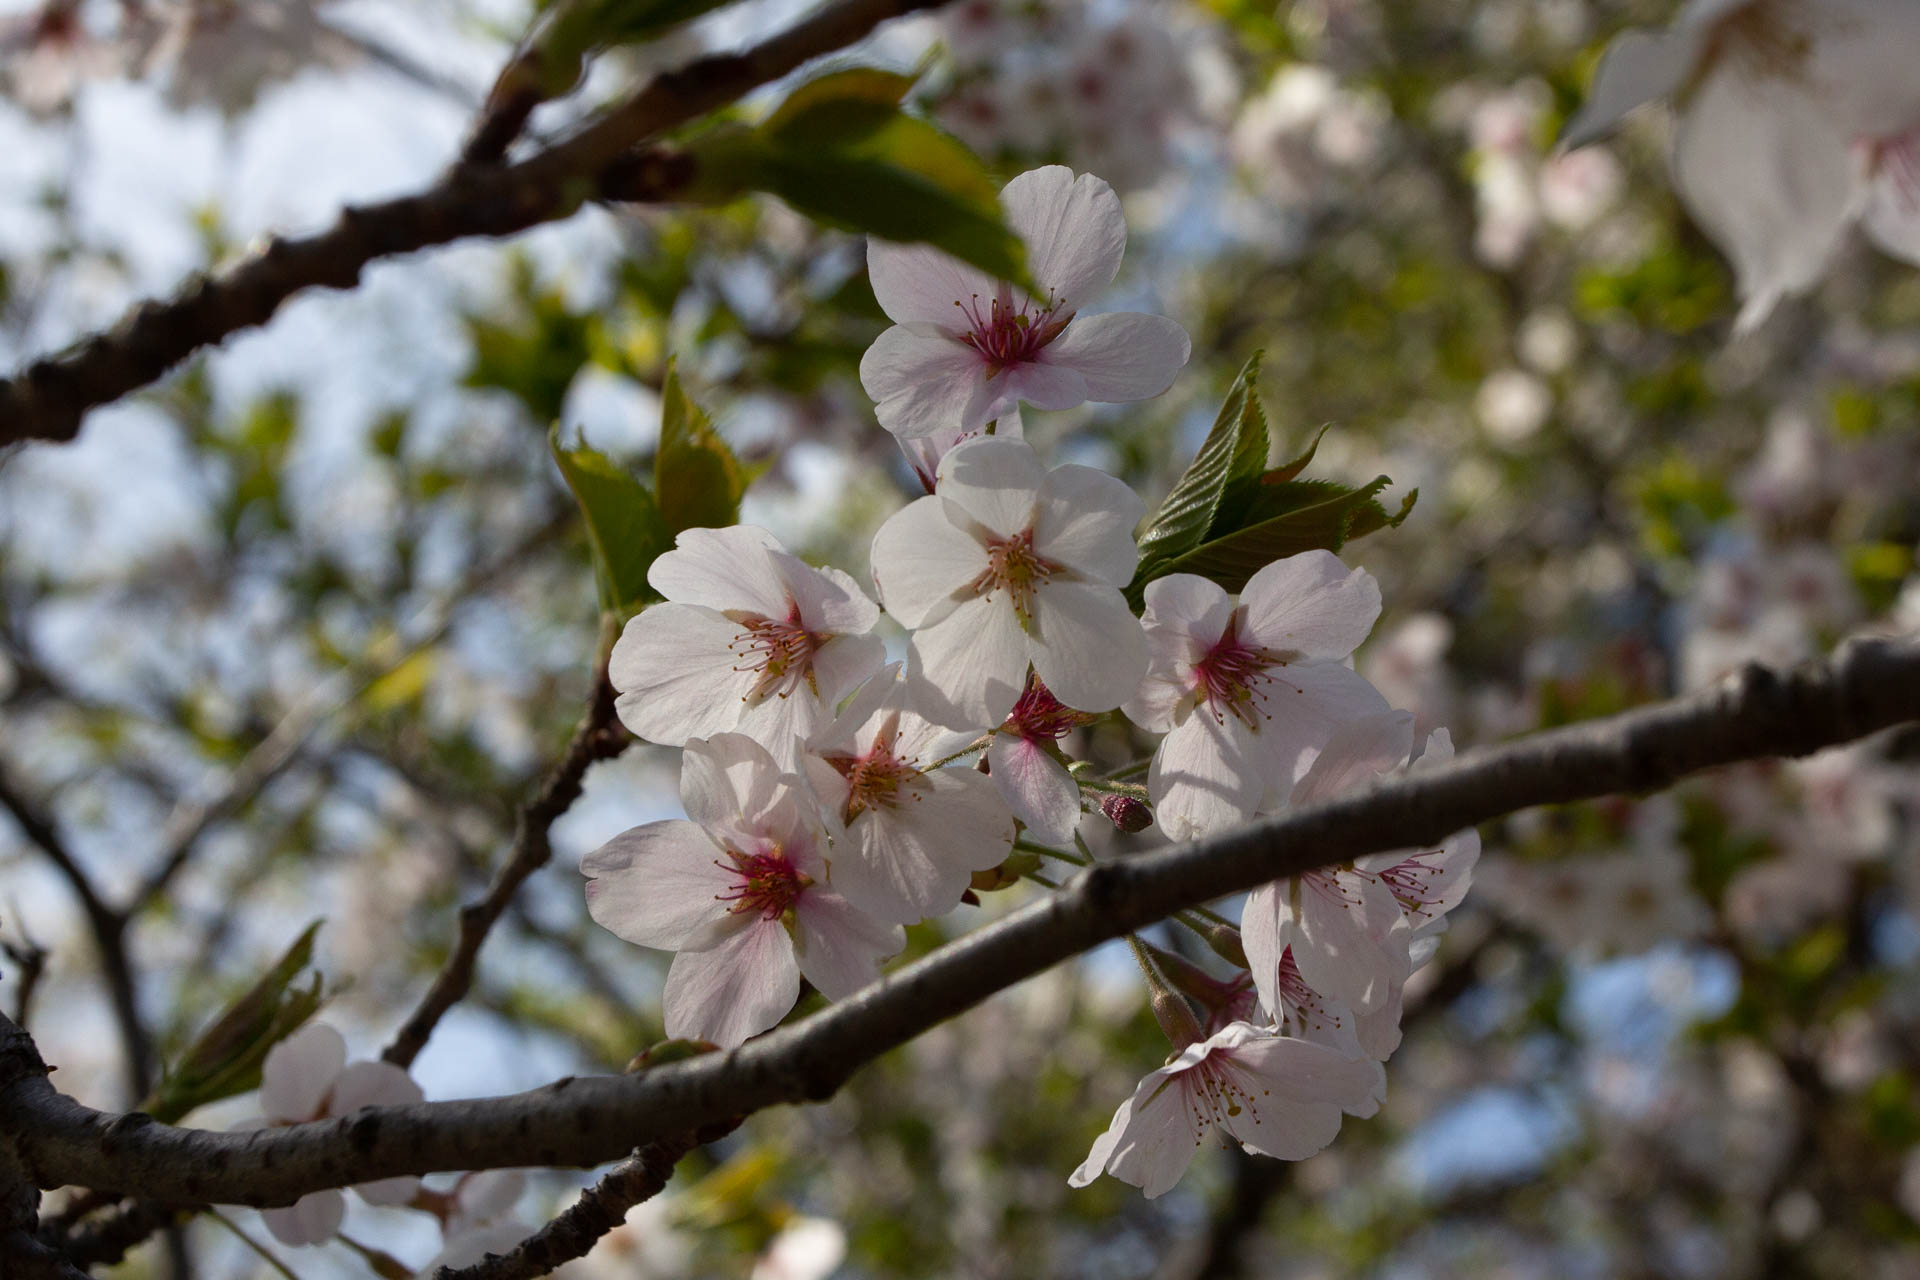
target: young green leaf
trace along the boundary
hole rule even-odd
[[[669,361],[662,391],[662,421],[655,473],[659,513],[669,540],[686,527],[721,528],[738,523],[739,503],[749,480],[745,470],[713,426],[710,417],[683,391],[674,362]]]
[[[1267,426],[1256,388],[1261,353],[1256,352],[1241,369],[1212,427],[1193,460],[1149,522],[1139,541],[1140,565],[1129,593],[1137,595],[1148,582],[1168,571],[1164,566],[1192,551],[1218,530],[1218,518],[1229,487],[1237,481],[1257,481],[1264,467],[1268,448]]]
[[[1229,592],[1238,592],[1252,575],[1273,561],[1316,548],[1337,552],[1357,531],[1368,532],[1399,523],[1410,513],[1415,495],[1410,493],[1397,516],[1389,516],[1375,499],[1391,481],[1382,475],[1358,489],[1331,484],[1317,501],[1297,506],[1209,541],[1167,564],[1156,577],[1172,573],[1194,573],[1210,579]]]
[[[550,450],[585,519],[603,610],[625,615],[659,598],[645,578],[654,558],[672,547],[672,535],[653,496],[637,479],[599,451],[585,444],[563,447],[557,422],[549,435]]]

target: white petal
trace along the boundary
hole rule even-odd
[[[752,831],[764,825],[780,799],[787,780],[784,772],[764,745],[743,734],[728,733],[689,742],[682,756],[681,800],[690,819],[711,832]]]
[[[877,979],[879,963],[901,951],[906,941],[901,927],[874,918],[856,909],[840,895],[817,886],[803,893],[795,904],[794,950],[801,973],[830,1000],[843,999]]]
[[[890,518],[875,535],[870,557],[873,571],[886,611],[907,628],[920,627],[952,606],[958,594],[988,569],[988,558],[982,542],[953,524],[945,504],[933,495],[914,501]]]
[[[357,1195],[368,1204],[384,1207],[398,1206],[408,1204],[422,1188],[421,1178],[403,1175],[371,1182],[356,1184],[352,1188]]]
[[[1180,324],[1166,317],[1137,313],[1112,313],[1078,318],[1039,355],[1043,362],[1076,370],[1084,378],[1086,399],[1108,403],[1133,402],[1164,393],[1190,356],[1190,339]]]
[[[328,1116],[346,1116],[364,1107],[405,1105],[422,1101],[425,1093],[403,1068],[385,1061],[358,1061],[346,1066],[335,1081],[328,1105]]]
[[[1339,893],[1328,893],[1303,881],[1291,902],[1295,915],[1293,954],[1303,979],[1316,990],[1364,1015],[1378,1009],[1389,999],[1392,987],[1403,982],[1412,969],[1408,951],[1411,930],[1392,895],[1373,878],[1342,872],[1338,877]]]
[[[1043,843],[1063,846],[1070,843],[1081,816],[1080,790],[1065,767],[1039,744],[1011,733],[996,733],[987,753],[992,780],[1014,815]]]
[[[1393,711],[1369,716],[1339,727],[1320,750],[1311,767],[1294,786],[1290,802],[1296,807],[1323,801],[1371,783],[1405,764],[1410,748],[1414,718],[1410,711]]]
[[[699,528],[683,530],[677,535],[675,549],[657,557],[648,571],[648,583],[670,601],[727,612],[738,611],[784,620],[788,614],[791,596],[775,557],[784,554],[776,537],[756,526],[738,525],[719,529]]]
[[[673,746],[735,728],[757,679],[753,672],[740,670],[740,658],[729,646],[742,632],[740,625],[709,609],[673,603],[653,605],[629,621],[609,660],[609,679],[619,692],[615,708],[625,726],[647,741]]]
[[[791,940],[780,921],[750,917],[704,951],[679,951],[671,965],[663,996],[666,1034],[671,1038],[702,1038],[722,1047],[731,1047],[778,1023],[798,998],[800,974]]]
[[[716,897],[727,892],[732,881],[716,862],[723,855],[709,836],[694,822],[671,819],[630,829],[583,858],[580,870],[589,877],[585,892],[589,913],[597,923],[631,943],[662,949],[675,949],[722,912]]]
[[[1281,901],[1292,889],[1292,881],[1278,881],[1259,886],[1249,894],[1243,906],[1240,927],[1242,945],[1261,1006],[1277,1014],[1285,1004],[1279,985],[1280,963],[1289,940],[1294,913]]]
[[[799,611],[801,624],[812,632],[861,634],[871,630],[878,623],[879,609],[851,576],[836,568],[815,568],[784,552],[774,557],[775,563]]]
[[[1691,99],[1680,126],[1674,163],[1676,186],[1692,214],[1733,262],[1746,303],[1737,326],[1749,330],[1763,320],[1780,297],[1807,289],[1819,279],[1856,206],[1859,186],[1849,152],[1851,141],[1816,100],[1787,78],[1751,79],[1725,64],[1710,74]]]
[[[1112,283],[1124,254],[1127,232],[1120,201],[1106,182],[1091,174],[1075,176],[1069,168],[1055,165],[1028,171],[1010,181],[1000,195],[1009,224],[1026,244],[1028,273],[1063,313],[1075,311],[1088,299]]]
[[[1165,735],[1149,769],[1149,788],[1159,826],[1174,840],[1191,839],[1237,826],[1249,818],[1272,783],[1269,756],[1256,745],[1253,734],[1236,718],[1216,719],[1204,705],[1194,710]]]
[[[956,333],[966,331],[971,323],[960,306],[977,297],[987,303],[995,296],[996,284],[989,276],[928,245],[895,243],[869,238],[867,249],[869,278],[878,304],[895,324],[921,323],[934,325]]]
[[[1007,805],[990,779],[967,767],[935,770],[902,786],[891,804],[861,812],[850,827],[847,844],[837,847],[832,860],[831,884],[853,907],[883,921],[908,924],[943,914],[957,906],[974,872],[1000,865],[1011,851],[1013,828]]]
[[[1256,643],[1278,652],[1291,652],[1316,660],[1344,660],[1366,638],[1379,614],[1382,602],[1377,582],[1364,569],[1348,569],[1336,556],[1324,550],[1312,550],[1267,565],[1250,578],[1241,594],[1249,633]]]
[[[1149,1074],[1116,1112],[1108,1129],[1095,1141],[1085,1161],[1069,1177],[1070,1186],[1084,1187],[1103,1171],[1140,1188],[1147,1198],[1155,1198],[1173,1187],[1188,1168],[1204,1134],[1193,1125],[1185,1090],[1174,1068],[1162,1068]]]
[[[902,439],[928,436],[952,429],[973,430],[997,415],[974,409],[977,402],[983,402],[989,367],[978,351],[956,339],[918,323],[912,326],[898,325],[883,332],[863,356],[860,367],[861,384],[875,403],[879,424]]]
[[[1164,733],[1172,728],[1176,711],[1196,689],[1194,666],[1217,643],[1236,610],[1232,599],[1222,588],[1205,578],[1189,574],[1172,574],[1154,580],[1146,586],[1143,622],[1148,643],[1149,669],[1136,693],[1121,709],[1137,724],[1151,732]]]
[[[1698,27],[1678,27],[1665,33],[1629,30],[1613,41],[1600,63],[1586,101],[1562,131],[1561,145],[1569,149],[1585,146],[1608,133],[1620,119],[1642,104],[1672,95],[1691,76],[1701,52],[1704,34]]]
[[[1251,1104],[1226,1119],[1226,1128],[1252,1150],[1285,1159],[1303,1159],[1323,1149],[1338,1133],[1342,1109],[1370,1107],[1379,1075],[1377,1062],[1345,1058],[1327,1046],[1291,1037],[1260,1037],[1247,1040],[1227,1054],[1228,1069],[1251,1095]]]
[[[317,1117],[346,1061],[347,1050],[344,1039],[337,1030],[325,1023],[310,1022],[271,1048],[263,1058],[260,1103],[266,1119],[273,1122],[303,1122]]]
[[[1043,360],[1032,360],[1008,366],[994,375],[986,384],[988,400],[970,408],[970,414],[982,422],[1017,410],[1021,401],[1041,410],[1061,410],[1077,407],[1090,399],[1087,378],[1075,367]]]
[[[1032,663],[1040,679],[1062,703],[1079,710],[1097,713],[1113,709],[1135,694],[1147,669],[1147,646],[1144,632],[1116,587],[1055,579],[1038,588],[1033,608]]]
[[[320,1244],[332,1238],[342,1224],[346,1205],[344,1196],[339,1190],[329,1189],[307,1194],[290,1206],[262,1210],[262,1217],[272,1234],[283,1244],[297,1246]]]
[[[1132,488],[1112,476],[1090,467],[1066,465],[1052,469],[1041,485],[1033,518],[1034,551],[1045,560],[1065,566],[1091,581],[1122,587],[1130,580],[1139,558],[1132,535],[1144,512],[1144,504]]]
[[[938,498],[956,525],[970,519],[1001,539],[1017,536],[1032,527],[1038,495],[1049,474],[1031,447],[1022,440],[1004,440],[996,436],[976,438],[956,446],[942,461],[937,484]]]
[[[1011,602],[1001,595],[965,600],[937,623],[915,631],[909,641],[908,689],[916,710],[936,723],[956,729],[983,730],[1003,722],[1020,695],[1029,663],[1027,638],[1015,615]]]
[[[1267,699],[1261,706],[1271,717],[1261,722],[1259,742],[1279,773],[1281,794],[1286,794],[1288,782],[1303,775],[1317,753],[1342,726],[1391,711],[1386,699],[1363,677],[1338,662],[1316,662],[1271,669],[1272,684],[1267,687]]]
[[[1862,219],[1863,227],[1875,244],[1885,252],[1910,264],[1920,265],[1920,195],[1908,181],[1883,173],[1873,180]]]

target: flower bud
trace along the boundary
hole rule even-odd
[[[1176,1051],[1180,1050],[1202,1038],[1199,1023],[1186,999],[1170,989],[1162,987],[1151,992],[1151,1005],[1154,1016]]]
[[[1248,968],[1249,964],[1239,931],[1230,925],[1216,924],[1208,933],[1206,939],[1209,946],[1215,953],[1232,964],[1243,969]]]
[[[1152,810],[1147,803],[1134,797],[1114,794],[1102,796],[1100,803],[1101,810],[1119,831],[1130,834],[1141,832],[1153,824]]]

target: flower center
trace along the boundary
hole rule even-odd
[[[1267,686],[1275,682],[1269,671],[1300,656],[1292,651],[1276,652],[1240,639],[1240,617],[1237,611],[1217,642],[1195,666],[1195,692],[1203,698],[1217,722],[1224,724],[1226,716],[1232,715],[1257,732],[1261,721],[1272,718],[1266,707]]]
[[[1222,1124],[1246,1110],[1258,1119],[1258,1104],[1251,1093],[1223,1059],[1210,1054],[1186,1073],[1181,1085],[1197,1145],[1212,1126]],[[1271,1091],[1262,1089],[1263,1098]]]
[[[829,639],[828,635],[812,632],[802,625],[796,603],[784,621],[751,614],[738,617],[736,621],[744,628],[728,645],[739,662],[732,669],[738,672],[757,672],[757,678],[752,688],[742,700],[757,705],[770,695],[786,698],[802,684],[813,687],[813,658]]]
[[[1016,309],[1009,291],[1004,289],[984,305],[979,295],[972,295],[968,302],[954,302],[967,318],[968,330],[961,338],[985,359],[994,372],[1034,360],[1039,351],[1058,337],[1073,315],[1054,317],[1055,303],[1029,311],[1030,302],[1024,300]]]
[[[715,900],[734,904],[727,909],[733,914],[758,913],[763,920],[774,920],[784,915],[812,881],[794,867],[778,848],[771,852],[749,855],[728,849],[729,862],[714,861],[733,876],[731,892],[717,895]]]
[[[1377,873],[1377,878],[1388,887],[1402,907],[1413,914],[1424,916],[1432,914],[1428,909],[1439,897],[1433,883],[1441,874],[1441,869],[1420,860],[1428,854],[1422,853],[1414,855],[1395,865]]]
[[[1294,957],[1292,947],[1288,946],[1283,951],[1278,970],[1277,988],[1284,1006],[1280,1016],[1297,1032],[1316,1031],[1341,1028],[1343,1018],[1327,1006],[1321,995],[1304,981]]]
[[[897,757],[891,747],[893,735],[889,730],[877,736],[871,750],[860,756],[828,756],[827,761],[846,779],[849,790],[842,821],[849,824],[861,813],[870,809],[898,807],[904,787],[911,798],[918,800],[918,792],[909,785],[924,772],[917,767],[917,757]]]
[[[1034,674],[1030,672],[1022,691],[1004,725],[1005,730],[1030,740],[1058,740],[1075,728],[1094,722],[1097,717],[1067,707],[1056,698]]]
[[[989,566],[971,583],[970,590],[973,595],[991,597],[994,592],[1004,589],[1010,594],[1016,615],[1024,628],[1031,628],[1033,595],[1060,568],[1035,554],[1033,547],[1033,531],[1029,528],[1010,538],[1002,539],[989,536],[985,540]]]

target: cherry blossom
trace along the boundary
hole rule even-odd
[[[804,769],[820,801],[833,840],[832,885],[850,904],[879,919],[905,924],[942,914],[959,904],[974,872],[1000,865],[1011,851],[1013,828],[1006,804],[991,781],[968,765],[934,768],[937,761],[965,748],[971,736],[938,726],[907,708],[898,666],[889,666],[859,691],[833,723],[809,743]]]
[[[1171,1062],[1144,1077],[1133,1096],[1119,1107],[1108,1129],[1095,1141],[1085,1161],[1069,1177],[1070,1186],[1084,1187],[1103,1172],[1140,1187],[1148,1198],[1157,1197],[1175,1185],[1210,1132],[1217,1127],[1254,1153],[1285,1159],[1303,1159],[1325,1148],[1337,1135],[1344,1110],[1371,1106],[1379,1064],[1345,1057],[1330,1047],[1236,1021],[1203,1041],[1188,1044]]]
[[[681,796],[690,820],[665,820],[630,829],[582,859],[589,912],[596,922],[631,943],[676,951],[664,992],[665,1030],[671,1038],[699,1038],[730,1047],[777,1023],[797,1000],[802,975],[829,998],[840,999],[876,978],[878,963],[905,945],[901,928],[872,920],[828,886],[827,839],[811,793],[801,779],[782,770],[765,748],[740,734],[688,741],[683,756]]]
[[[1234,826],[1251,816],[1271,790],[1286,794],[1297,774],[1339,725],[1387,710],[1385,698],[1342,662],[1369,632],[1381,606],[1378,587],[1364,570],[1348,570],[1334,555],[1316,549],[1270,564],[1248,580],[1237,604],[1218,584],[1191,574],[1172,574],[1148,584],[1144,619],[1151,660],[1147,676],[1122,710],[1146,731],[1166,734],[1153,759],[1148,782],[1159,822],[1172,838],[1185,839]]]
[[[760,741],[786,769],[798,768],[798,744],[830,720],[832,708],[884,661],[884,643],[871,633],[880,611],[849,576],[835,569],[815,569],[784,550],[772,535],[751,525],[718,529],[687,529],[678,536],[675,549],[656,558],[647,581],[667,599],[632,618],[614,648],[608,667],[622,721],[640,737],[666,745],[682,745],[694,738],[737,730]]]
[[[348,1115],[366,1106],[402,1105],[423,1100],[423,1091],[400,1066],[380,1061],[347,1062],[347,1046],[340,1032],[325,1023],[309,1023],[271,1048],[262,1062],[259,1098],[263,1116],[235,1126],[239,1129],[277,1127]],[[310,1193],[289,1206],[262,1210],[263,1219],[276,1238],[287,1245],[321,1244],[338,1232],[347,1205],[341,1191],[330,1189]],[[412,1199],[420,1184],[416,1177],[402,1176],[358,1185],[353,1190],[371,1205],[398,1205]]]
[[[1111,710],[1134,691],[1146,666],[1146,641],[1121,592],[1138,559],[1131,534],[1145,506],[1123,482],[1091,468],[1071,464],[1048,470],[1023,441],[982,438],[960,444],[940,462],[937,494],[918,499],[889,519],[876,534],[870,559],[887,611],[911,631],[907,680],[918,711],[937,723],[961,730],[997,726],[1013,710],[1031,668],[1062,703],[1084,711]]]
[[[1094,717],[1063,705],[1036,676],[1029,675],[1025,688],[988,746],[988,760],[991,776],[1014,815],[1044,842],[1063,846],[1071,841],[1081,816],[1080,787],[1056,755],[1053,744],[1077,727],[1090,723]]]
[[[860,375],[883,427],[903,438],[978,430],[1024,401],[1040,409],[1068,409],[1087,401],[1134,401],[1163,393],[1187,359],[1191,346],[1183,329],[1169,318],[1135,313],[1112,313],[1075,319],[1080,307],[1112,282],[1124,253],[1126,228],[1118,198],[1105,181],[1057,165],[1022,173],[1000,195],[1008,224],[1025,243],[1030,276],[1042,291],[1038,298],[1004,281],[996,281],[929,246],[869,242],[869,271],[876,298],[895,325],[880,335],[861,360]]]
[[[1881,248],[1912,263],[1920,260],[1920,82],[1912,74],[1912,50],[1920,39],[1920,5],[1894,0],[1691,0],[1667,32],[1630,31],[1616,40],[1599,68],[1588,103],[1568,126],[1565,142],[1575,147],[1593,141],[1639,104],[1678,93],[1685,97],[1674,154],[1675,181],[1684,203],[1735,264],[1745,302],[1738,324],[1744,330],[1763,321],[1781,297],[1806,290],[1818,280],[1848,226],[1858,218]]]

